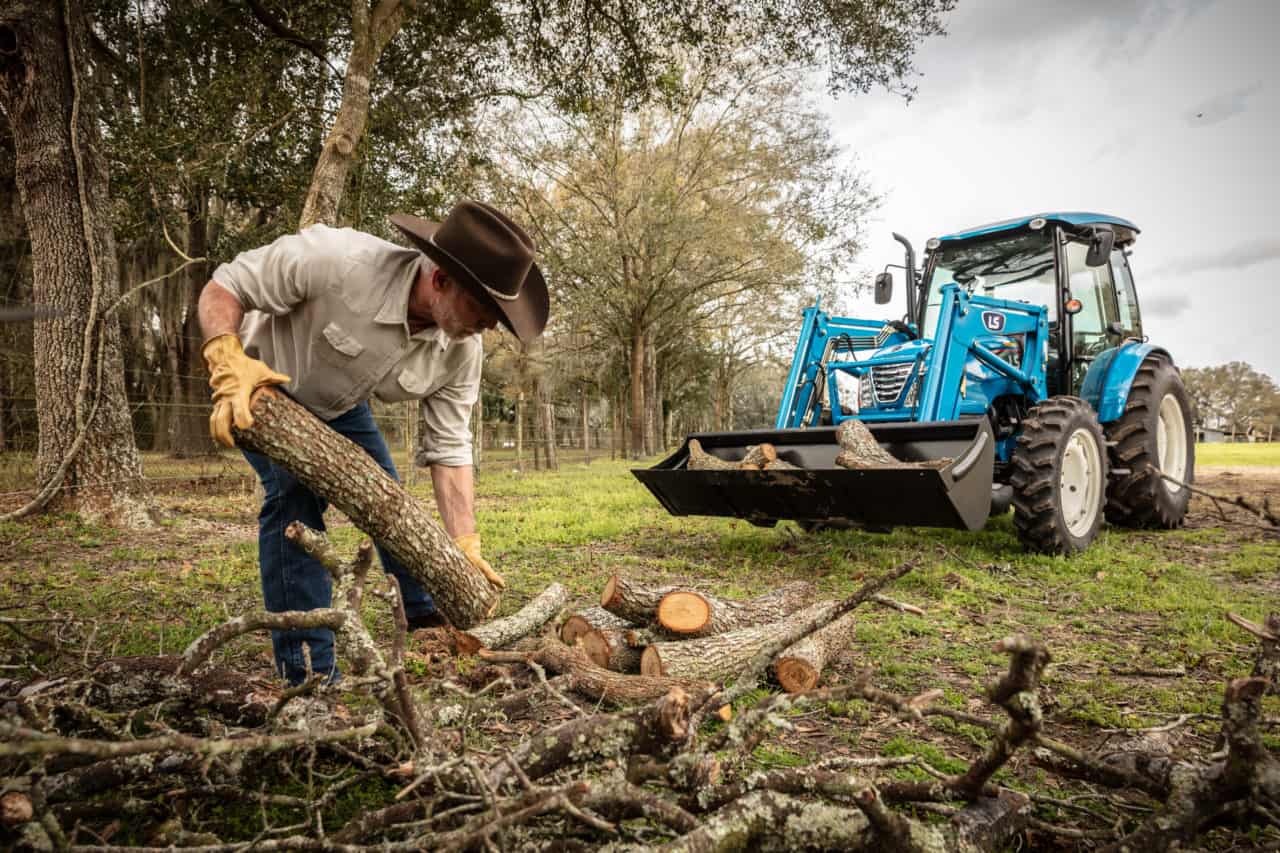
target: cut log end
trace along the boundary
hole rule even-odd
[[[560,628],[560,638],[565,645],[572,647],[578,638],[584,636],[593,630],[592,625],[582,616],[575,614],[569,617]]]
[[[662,627],[672,632],[684,634],[697,632],[704,628],[711,619],[711,607],[706,598],[692,591],[677,591],[664,596],[658,605],[657,618]]]
[[[815,688],[819,678],[819,671],[808,662],[795,658],[778,658],[775,663],[775,674],[779,682],[788,693],[804,692]]]
[[[613,650],[610,645],[607,638],[603,633],[593,629],[589,630],[580,635],[582,649],[593,663],[602,668],[609,668],[610,657]]]
[[[611,604],[616,604],[615,600],[618,595],[618,587],[619,579],[617,575],[612,575],[606,583],[601,595],[600,605],[609,610]]]
[[[659,677],[663,676],[663,667],[659,651],[655,647],[651,646],[645,649],[641,657],[641,674],[647,676]]]

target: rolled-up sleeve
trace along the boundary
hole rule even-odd
[[[470,416],[479,394],[483,350],[477,338],[464,361],[449,382],[421,401],[422,427],[415,459],[419,466],[440,465],[455,467],[472,465],[473,461],[470,427]]]
[[[311,284],[315,278],[312,267],[332,262],[324,250],[327,240],[312,227],[299,234],[286,235],[265,246],[241,253],[232,260],[216,268],[211,278],[235,295],[245,310],[256,310],[276,316],[287,314],[296,306],[308,298]]]

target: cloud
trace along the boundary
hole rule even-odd
[[[1173,319],[1187,310],[1190,306],[1190,298],[1185,292],[1143,292],[1140,296],[1140,305],[1143,316],[1148,319],[1155,318]]]
[[[1240,269],[1280,259],[1280,238],[1269,236],[1243,242],[1219,251],[1195,255],[1187,255],[1153,269],[1147,275],[1154,277],[1177,277],[1205,271],[1222,271]]]
[[[1205,127],[1217,124],[1243,113],[1247,110],[1249,100],[1263,89],[1261,81],[1231,91],[1216,95],[1200,103],[1186,112],[1185,116],[1187,124],[1193,127]]]

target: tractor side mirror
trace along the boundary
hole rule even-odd
[[[892,296],[893,286],[893,281],[892,274],[886,271],[881,273],[876,276],[874,284],[875,304],[886,304],[890,302]]]
[[[1115,234],[1113,229],[1108,226],[1094,226],[1086,258],[1086,266],[1091,267],[1098,267],[1107,263],[1114,247]]]

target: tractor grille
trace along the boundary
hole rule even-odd
[[[916,361],[876,366],[872,368],[872,380],[876,402],[883,405],[896,403],[901,396],[903,388],[916,366]]]

